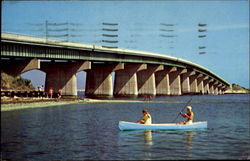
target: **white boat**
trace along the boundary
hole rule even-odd
[[[122,130],[169,130],[175,130],[182,129],[180,130],[197,129],[202,129],[207,128],[207,121],[194,122],[191,124],[182,125],[175,123],[166,123],[148,124],[142,124],[131,122],[123,121],[119,121],[119,129]]]

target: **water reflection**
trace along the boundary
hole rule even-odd
[[[145,146],[151,146],[153,145],[152,132],[151,130],[147,130],[143,131],[139,130],[137,131],[120,131],[119,136],[120,143],[125,145],[131,141],[135,139],[138,144],[140,144],[144,143]]]
[[[144,131],[144,142],[146,146],[152,146],[153,144],[152,135],[152,131],[148,130],[149,131]]]
[[[193,102],[196,108],[196,120],[202,121],[206,119],[209,123],[209,128],[202,132],[201,130],[189,131],[176,130],[132,131],[120,131],[117,124],[120,120],[134,120],[138,118],[138,113],[132,111],[140,111],[145,108],[149,110],[155,118],[155,122],[166,122],[171,121],[179,107],[191,97],[189,96],[165,98],[174,101],[179,101],[179,103],[159,103],[154,102],[146,103],[110,103],[82,104],[59,106],[47,108],[19,110],[8,112],[1,112],[1,153],[3,160],[104,160],[180,160],[184,159],[188,160],[211,159],[248,159],[249,139],[249,103],[238,101],[250,96],[218,96],[215,97],[211,96],[204,96],[196,97],[197,102]],[[237,101],[233,103],[218,102],[230,100],[229,98]],[[209,102],[201,101],[207,99]],[[235,117],[227,117],[232,115]]]
[[[153,159],[152,158],[152,154],[153,150],[152,148],[153,142],[152,131],[150,130],[136,130],[134,131],[120,131],[119,136],[119,146],[123,147],[123,152],[125,151],[129,154],[133,153],[131,146],[133,146],[135,145],[140,149],[141,153],[137,154],[137,157],[143,160]],[[135,148],[133,149],[136,151],[139,149]]]
[[[186,131],[184,135],[184,139],[186,144],[185,145],[187,152],[189,158],[192,158],[192,150],[193,146],[192,142],[193,140],[193,136],[197,133],[194,131]]]

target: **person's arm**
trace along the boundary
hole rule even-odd
[[[188,117],[186,118],[190,117],[186,114],[181,112],[179,113],[184,117]]]
[[[188,118],[188,120],[191,120],[191,116],[190,116],[186,114],[186,118]],[[192,115],[192,114],[191,113],[191,115]]]
[[[143,116],[141,119],[136,122],[137,123],[142,123],[143,119]]]
[[[181,112],[180,114],[184,117],[189,118],[187,119],[192,120],[194,113],[193,115],[193,111],[190,116],[186,114]]]
[[[143,124],[144,124],[148,118],[147,114],[146,116],[144,116],[137,122]]]
[[[144,124],[145,122],[145,120],[143,118],[142,121],[141,119],[139,123]]]
[[[146,122],[142,119],[138,121],[137,122],[137,123],[144,124]]]

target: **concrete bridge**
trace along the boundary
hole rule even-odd
[[[85,95],[90,96],[127,96],[150,95],[172,95],[195,94],[223,94],[226,88],[230,86],[229,83],[211,71],[199,65],[192,62],[175,57],[158,54],[154,53],[123,49],[118,48],[114,49],[104,48],[100,46],[79,43],[65,42],[21,35],[1,33],[1,70],[13,76],[17,76],[27,71],[37,69],[46,73],[45,92],[51,87],[56,91],[62,88],[62,95],[77,96],[77,84],[76,73],[82,71],[86,71],[86,80]],[[114,84],[111,82],[114,78]]]

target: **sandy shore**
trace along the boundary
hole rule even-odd
[[[106,99],[98,99],[82,98],[78,98],[64,99],[66,98],[59,99],[51,98],[53,99],[45,98],[12,98],[4,97],[6,98],[1,98],[1,112],[8,111],[25,109],[32,108],[41,108],[55,106],[73,104],[77,104],[96,103],[175,103],[186,102],[184,101],[152,101],[136,100],[124,99],[126,100],[120,99],[122,100]]]
[[[96,99],[92,99],[86,98],[82,99],[78,98],[66,99],[59,99],[51,98],[53,99],[45,98],[1,98],[1,112],[3,111],[7,111],[23,109],[32,108],[38,108],[55,106],[62,105],[75,104],[94,103],[120,103],[127,102],[125,103],[132,102],[144,102],[146,101],[134,100],[122,100]]]
[[[160,100],[162,101],[156,100],[146,101],[142,100],[120,99],[121,100],[111,99],[100,99],[80,98],[63,98],[59,99],[53,98],[52,99],[46,98],[17,98],[2,97],[1,100],[1,112],[8,111],[25,109],[32,108],[40,108],[65,105],[72,104],[76,104],[97,103],[185,103],[188,101],[182,100]],[[192,100],[192,103],[208,103],[221,102],[221,100]],[[223,102],[228,102],[226,103],[235,102],[235,100],[234,100],[223,100]],[[244,101],[249,103],[249,100]]]

